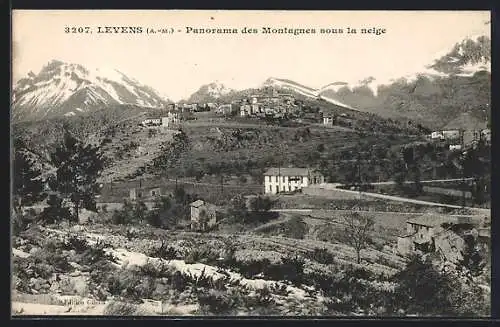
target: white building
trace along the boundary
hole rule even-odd
[[[319,173],[307,168],[269,168],[264,174],[264,181],[265,193],[269,193],[274,194],[282,192],[292,192],[312,184],[320,184],[324,183],[324,176]]]
[[[431,138],[434,139],[444,139],[444,136],[442,132],[440,131],[436,131],[431,133]]]
[[[160,126],[162,123],[162,119],[160,118],[155,118],[151,119],[145,119],[142,123],[143,126]]]
[[[245,117],[245,116],[249,116],[251,113],[251,106],[247,104],[244,104],[240,106],[240,116]]]
[[[333,124],[333,117],[329,116],[325,116],[324,118],[323,116],[323,124],[327,126],[332,126]]]

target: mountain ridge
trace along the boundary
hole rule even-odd
[[[152,108],[163,107],[169,100],[160,95],[157,91],[150,87],[141,83],[118,70],[110,68],[97,68],[89,69],[79,64],[67,63],[57,60],[52,60],[36,74],[31,71],[25,77],[18,80],[15,85],[12,94],[12,115],[14,120],[30,120],[58,116],[74,116],[81,112],[93,111],[110,105],[129,104]]]

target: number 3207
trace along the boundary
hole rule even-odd
[[[65,27],[64,30],[65,33],[91,33],[91,28],[89,27]]]

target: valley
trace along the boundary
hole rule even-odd
[[[486,38],[465,39],[416,75],[382,83],[371,77],[357,83],[335,82],[316,89],[285,78],[269,77],[259,87],[237,90],[218,82],[206,84],[183,100],[173,102],[154,89],[114,69],[92,69],[54,59],[36,73],[19,80],[14,88],[12,108],[13,167],[12,246],[12,314],[199,316],[295,316],[380,317],[489,316],[491,292],[491,133],[489,122],[491,77]]]

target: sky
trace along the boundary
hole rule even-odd
[[[217,81],[231,88],[240,89],[259,86],[269,77],[285,78],[316,88],[338,81],[354,83],[371,76],[382,82],[419,71],[464,38],[480,35],[490,36],[490,11],[263,11],[195,11],[151,10],[147,11],[103,10],[45,11],[14,10],[12,17],[12,57],[14,82],[31,71],[36,73],[51,60],[55,59],[70,63],[77,63],[90,68],[97,67],[114,68],[157,90],[162,94],[175,101],[188,97],[202,85]],[[174,33],[132,34],[96,33],[99,26],[139,26],[156,30],[173,28]],[[262,27],[281,28],[315,28],[316,34],[262,34]],[[186,27],[201,28],[237,28],[238,34],[186,34]],[[361,27],[386,29],[383,35],[360,34]],[[93,33],[65,33],[65,27],[86,27]],[[320,34],[320,29],[344,29],[342,34]],[[256,28],[260,33],[246,35],[240,32],[243,27]],[[356,28],[357,34],[347,34],[347,27]]]

